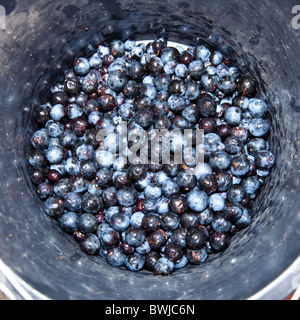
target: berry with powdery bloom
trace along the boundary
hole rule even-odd
[[[36,109],[35,118],[39,129],[30,136],[28,160],[31,167],[30,177],[37,190],[38,197],[43,201],[45,214],[57,220],[61,229],[72,235],[84,252],[104,258],[111,267],[123,267],[134,272],[146,269],[157,275],[167,275],[190,264],[198,265],[204,263],[210,254],[221,252],[228,248],[232,235],[249,226],[251,222],[253,201],[264,184],[264,179],[275,164],[275,156],[266,140],[270,132],[270,123],[268,119],[268,103],[255,96],[257,80],[248,75],[242,75],[238,67],[232,67],[220,51],[211,51],[205,45],[200,44],[186,48],[168,46],[166,38],[159,38],[145,45],[134,40],[121,41],[117,39],[99,44],[95,53],[89,45],[89,57],[77,57],[72,68],[65,71],[62,81],[51,86],[50,101]],[[203,144],[194,137],[199,129],[203,132]],[[202,152],[204,162],[195,156]],[[165,157],[165,149],[170,150],[170,157]],[[160,142],[152,145],[152,141],[157,138]],[[126,130],[122,121],[128,122]]]

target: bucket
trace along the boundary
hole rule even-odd
[[[162,1],[152,0],[143,1],[131,0],[65,0],[43,1],[8,0],[0,2],[2,8],[0,38],[0,115],[1,119],[0,134],[0,264],[2,288],[10,298],[23,299],[141,299],[145,300],[196,299],[282,299],[300,285],[300,209],[299,200],[300,168],[299,155],[300,143],[300,18],[294,1],[225,0],[221,1],[185,0]],[[269,108],[269,120],[271,124],[269,144],[277,160],[259,195],[255,200],[252,211],[253,220],[251,225],[237,234],[226,251],[211,255],[204,264],[197,266],[190,265],[167,277],[156,276],[146,271],[134,273],[121,268],[114,268],[97,256],[90,256],[80,250],[78,244],[58,227],[58,223],[43,213],[43,206],[29,177],[30,172],[27,157],[30,137],[37,128],[33,115],[36,107],[48,101],[51,85],[63,80],[64,70],[71,67],[75,58],[93,53],[101,41],[117,39],[151,40],[164,35],[171,41],[188,45],[205,44],[212,50],[218,50],[245,74],[249,73],[258,83],[258,97],[267,101]]]

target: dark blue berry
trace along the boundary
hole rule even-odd
[[[74,69],[77,74],[82,76],[88,73],[90,69],[90,65],[87,59],[83,57],[77,58],[74,64]]]
[[[103,168],[98,171],[97,171],[95,179],[99,186],[103,188],[107,187],[113,184],[112,178],[113,172],[110,170],[106,168]]]
[[[118,201],[117,196],[117,190],[114,186],[110,186],[104,189],[103,190],[102,195],[102,199],[105,205],[108,207],[116,205]]]
[[[88,213],[95,214],[104,209],[103,203],[100,197],[91,194],[87,192],[83,197],[82,200],[82,207],[83,211]]]
[[[65,198],[65,205],[66,209],[70,210],[71,211],[79,211],[81,208],[82,201],[82,197],[79,193],[73,192],[67,192]]]
[[[193,54],[187,51],[183,51],[181,54],[179,59],[181,63],[185,64],[187,66],[192,62],[194,58]]]
[[[200,88],[199,84],[195,81],[190,81],[192,82],[188,82],[186,86],[185,97],[190,100],[193,101],[197,99],[200,94]]]
[[[218,214],[214,214],[213,219],[211,223],[212,226],[215,231],[217,231],[225,233],[229,231],[231,227],[231,223],[222,216]]]
[[[171,95],[174,94],[184,95],[186,91],[186,86],[183,80],[182,80],[177,79],[173,80],[169,83],[168,90]]]
[[[182,170],[178,173],[176,180],[179,187],[180,187],[180,191],[184,192],[188,192],[192,190],[196,186],[197,182],[197,180],[194,174],[189,173],[188,171]]]
[[[187,204],[190,209],[196,212],[200,212],[204,210],[207,207],[208,203],[208,197],[206,193],[207,192],[202,191],[194,190],[187,194]]]
[[[35,113],[35,117],[36,121],[39,126],[44,126],[50,119],[50,110],[51,110],[49,105],[43,105],[38,107]]]
[[[198,60],[195,60],[191,62],[188,67],[190,76],[195,80],[197,80],[201,79],[201,77],[204,71],[204,67],[202,61]]]
[[[55,182],[53,189],[55,194],[60,197],[65,198],[68,193],[71,189],[70,182],[68,178],[62,178],[64,179],[60,179],[56,184]]]
[[[216,175],[215,173],[215,178],[217,182],[218,188],[218,190],[222,192],[225,191],[226,191],[231,187],[232,183],[232,177],[228,172],[224,171],[219,171]]]
[[[251,224],[251,217],[248,210],[245,208],[243,208],[243,212],[241,217],[235,222],[235,224],[239,229],[243,229],[247,227]]]
[[[229,189],[227,193],[227,197],[229,202],[236,204],[241,203],[245,196],[245,191],[242,185],[240,184],[233,184]]]
[[[67,94],[71,96],[76,95],[80,92],[81,86],[79,81],[77,77],[76,76],[73,78],[66,78],[64,82],[64,89]]]
[[[242,155],[243,156],[235,157],[232,161],[230,167],[232,173],[236,176],[243,176],[247,174],[249,172],[250,168],[250,161],[248,160],[246,156]]]
[[[249,153],[250,154],[255,156],[259,151],[263,151],[268,149],[268,143],[262,138],[252,138],[247,144],[247,149]]]
[[[47,163],[47,159],[46,155],[44,151],[39,149],[33,149],[29,154],[28,160],[31,166],[36,167],[44,167]]]
[[[176,214],[169,212],[167,213],[162,215],[161,218],[161,226],[164,230],[168,231],[172,231],[178,228],[178,227],[180,223],[180,218]]]
[[[65,108],[66,116],[72,120],[77,118],[83,115],[83,109],[76,103],[69,103]]]
[[[193,228],[189,229],[186,235],[186,238],[187,246],[192,249],[200,249],[204,244],[207,238],[207,235],[204,229],[204,227],[199,227],[201,228]]]
[[[251,134],[255,137],[261,137],[265,136],[268,132],[270,128],[270,124],[269,124],[268,120],[261,118],[256,118],[252,120],[251,119],[249,126],[249,130]]]
[[[113,175],[113,184],[119,189],[123,188],[124,187],[132,185],[132,182],[129,176],[128,172],[122,171],[115,171]]]
[[[125,262],[126,256],[119,248],[114,248],[110,250],[109,250],[106,257],[109,264],[110,264],[114,267],[119,267],[123,266]]]
[[[74,146],[75,145],[77,141],[77,137],[73,130],[66,130],[62,132],[59,137],[60,143],[62,147],[70,148]]]
[[[110,88],[115,91],[118,92],[122,91],[126,84],[128,80],[126,73],[119,70],[115,70],[109,73],[108,74],[108,78],[107,83],[109,87]]]
[[[165,257],[169,260],[175,263],[175,262],[180,260],[182,257],[184,253],[184,251],[182,247],[174,242],[169,242],[166,246],[164,252]]]
[[[247,141],[248,137],[248,130],[246,128],[242,127],[235,127],[231,129],[230,134],[231,135],[239,137],[244,144]]]
[[[265,116],[268,110],[268,108],[266,102],[260,99],[254,98],[253,98],[249,100],[249,104],[248,109],[251,115],[256,118],[261,118]]]
[[[135,247],[139,246],[145,241],[146,237],[145,231],[141,228],[130,227],[126,232],[125,235],[125,239],[128,244]]]
[[[174,94],[170,96],[168,100],[168,104],[171,111],[177,114],[182,112],[185,108],[186,106],[186,102],[185,98],[178,94]]]
[[[180,218],[181,226],[186,229],[197,228],[200,222],[199,218],[195,213],[191,212],[187,212],[183,214],[182,214]]]
[[[207,250],[204,248],[203,248],[196,250],[192,249],[188,249],[186,255],[187,258],[190,263],[195,264],[202,264],[207,259],[208,255]]]
[[[130,187],[126,187],[117,191],[117,196],[118,202],[121,206],[128,207],[133,206],[137,199],[137,191],[134,189]]]
[[[187,230],[182,228],[176,228],[172,233],[171,237],[171,241],[179,245],[184,248],[185,248],[187,244],[186,243],[186,236]]]
[[[130,254],[127,256],[126,256],[124,264],[127,269],[131,271],[137,271],[141,270],[144,266],[145,262],[145,257],[142,255],[136,252]]]
[[[65,231],[69,233],[73,233],[78,227],[78,214],[74,212],[67,212],[63,214],[62,215],[59,219],[59,221],[61,228]]]
[[[167,115],[169,111],[169,107],[166,101],[159,99],[160,98],[156,98],[151,101],[151,108],[153,112],[154,115],[157,116]]]
[[[127,73],[128,77],[138,81],[139,80],[143,77],[144,73],[144,71],[143,66],[137,61],[133,61],[135,62],[130,63],[127,68]]]
[[[174,180],[169,178],[162,184],[162,191],[163,195],[169,198],[174,195],[178,193],[179,193],[180,189],[178,185]]]
[[[169,208],[169,209],[171,212],[176,214],[179,215],[183,214],[187,209],[187,199],[185,195],[173,195],[168,202]]]
[[[100,242],[98,238],[95,234],[91,233],[85,236],[81,242],[80,240],[80,246],[83,251],[87,253],[92,255],[98,252],[100,248]]]
[[[242,214],[243,214],[243,210],[241,206],[237,204],[232,204],[228,203],[224,211],[224,215],[226,219],[227,220],[231,222],[235,222],[236,221],[240,218],[241,218]]]
[[[255,163],[258,168],[263,170],[267,170],[271,169],[275,162],[275,157],[272,152],[265,150],[258,152],[258,153],[255,159]]]
[[[155,251],[151,251],[147,253],[145,257],[145,269],[149,270],[150,271],[155,271],[155,266],[160,258],[161,258],[161,255],[157,252]]]
[[[43,149],[48,147],[50,139],[46,129],[41,129],[35,132],[34,133],[31,138],[31,143],[34,149],[35,148],[41,148]]]
[[[185,107],[186,108],[182,111],[181,115],[190,123],[196,123],[198,120],[199,122],[200,116],[199,107],[193,104],[190,104]]]
[[[153,57],[147,62],[146,66],[150,74],[157,76],[162,72],[163,68],[163,62],[161,58],[159,57]]]
[[[155,266],[155,274],[162,275],[167,275],[171,274],[174,270],[174,262],[171,261],[165,257],[161,257],[158,261]]]
[[[256,84],[254,79],[250,76],[247,75],[239,79],[238,83],[237,88],[241,95],[248,97],[251,97],[255,92],[256,88]]]
[[[218,252],[223,251],[228,248],[230,243],[229,240],[228,236],[224,233],[218,231],[214,231],[210,236],[210,239],[209,239],[211,247],[216,251]]]
[[[222,211],[225,207],[225,199],[223,195],[219,193],[213,193],[209,198],[209,207],[214,211],[218,211],[216,212]]]
[[[147,238],[149,244],[152,249],[158,249],[165,245],[167,242],[168,237],[164,231],[160,229],[156,230],[158,231],[151,232]]]
[[[162,49],[161,52],[160,56],[163,63],[166,63],[172,61],[176,62],[178,61],[180,56],[179,52],[176,48],[172,47],[166,47]]]
[[[82,81],[82,90],[87,94],[91,94],[96,92],[98,87],[98,83],[97,78],[92,74],[90,73],[84,77]]]
[[[207,193],[210,194],[214,192],[218,189],[218,186],[216,178],[214,174],[206,174],[202,176],[201,176],[198,182],[200,188]]]
[[[170,120],[167,116],[163,115],[161,115],[154,119],[154,125],[153,125],[155,129],[163,130],[164,129],[169,129],[171,125],[171,121]]]
[[[235,136],[231,136],[227,138],[224,143],[225,145],[225,149],[227,153],[235,155],[236,154],[240,153],[243,147],[243,144],[240,138]]]
[[[124,45],[122,41],[118,40],[113,40],[110,45],[110,49],[113,56],[116,57],[121,57],[124,53]]]
[[[229,125],[225,123],[222,124],[218,126],[217,126],[216,130],[217,134],[221,137],[222,140],[226,139],[231,133],[231,131],[232,127]]]
[[[48,198],[51,194],[52,196],[54,192],[53,190],[53,186],[50,183],[46,182],[43,182],[37,186],[37,193],[40,199],[44,200]]]
[[[90,160],[86,161],[83,161],[80,166],[80,174],[85,178],[90,180],[95,177],[96,173],[98,169],[98,165],[95,161],[91,161]]]
[[[197,105],[202,116],[205,117],[211,117],[215,115],[216,111],[216,104],[214,100],[208,95],[202,95],[198,98],[197,103]]]
[[[235,91],[236,87],[235,79],[231,74],[227,74],[218,79],[217,85],[219,90],[226,94],[231,94]]]
[[[87,213],[83,213],[85,214],[81,214],[78,219],[78,229],[84,233],[91,233],[97,230],[98,223],[94,215]]]
[[[71,188],[71,191],[75,192],[82,193],[87,190],[89,183],[90,182],[81,175],[79,174],[75,174],[70,177],[69,184]]]
[[[65,205],[63,199],[57,196],[51,196],[45,201],[44,205],[45,211],[50,217],[58,218],[63,214]]]
[[[108,112],[113,110],[115,106],[115,99],[113,95],[109,94],[104,94],[100,96],[97,101],[100,107],[100,111],[104,112]],[[125,82],[124,85],[125,87]]]
[[[154,115],[152,110],[147,108],[144,108],[136,112],[135,119],[136,123],[142,127],[142,128],[147,129],[153,124],[153,117]]]
[[[99,238],[102,246],[107,249],[111,249],[118,246],[119,245],[120,237],[118,232],[108,227],[107,229],[103,230],[100,234]],[[97,231],[98,233],[98,230]]]
[[[130,219],[126,214],[120,213],[115,213],[110,219],[110,224],[112,228],[119,232],[123,232],[123,231],[127,230],[130,224]]]
[[[226,170],[230,165],[231,163],[231,159],[229,155],[224,151],[217,151],[210,157],[209,162],[212,168],[218,171],[222,170]]]
[[[158,230],[161,224],[161,220],[160,217],[155,214],[151,213],[148,213],[143,216],[141,225],[146,231],[151,232]]]
[[[139,94],[139,88],[136,81],[132,80],[129,80],[125,85],[123,89],[123,93],[125,97],[130,98],[136,98]]]

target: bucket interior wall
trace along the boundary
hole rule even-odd
[[[110,0],[106,1],[90,0],[38,1],[11,0],[0,2],[6,8],[6,30],[0,30],[0,191],[0,259],[34,289],[52,299],[246,299],[265,287],[286,270],[299,255],[300,209],[298,197],[299,193],[300,77],[300,32],[291,26],[293,1],[246,1],[177,1],[120,1]],[[163,35],[167,36],[169,40],[185,44],[206,44],[212,49],[218,49],[244,73],[249,73],[258,80],[258,96],[268,101],[271,126],[269,142],[277,161],[261,193],[254,203],[252,225],[236,236],[227,251],[210,257],[203,265],[184,268],[167,277],[155,276],[145,271],[135,273],[110,266],[100,258],[86,255],[72,238],[58,228],[57,223],[43,213],[43,207],[29,178],[29,167],[27,163],[28,142],[32,133],[37,129],[33,114],[36,107],[47,102],[51,84],[61,80],[65,69],[71,66],[75,58],[93,52],[101,40],[132,38],[136,40],[154,39]],[[279,291],[274,295],[280,299],[284,293]]]

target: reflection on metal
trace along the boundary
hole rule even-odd
[[[48,298],[37,291],[31,287],[17,276],[9,267],[5,265],[0,258],[0,289],[6,296],[10,300],[49,300]]]
[[[6,28],[6,11],[4,6],[0,5],[0,29],[5,30]]]

